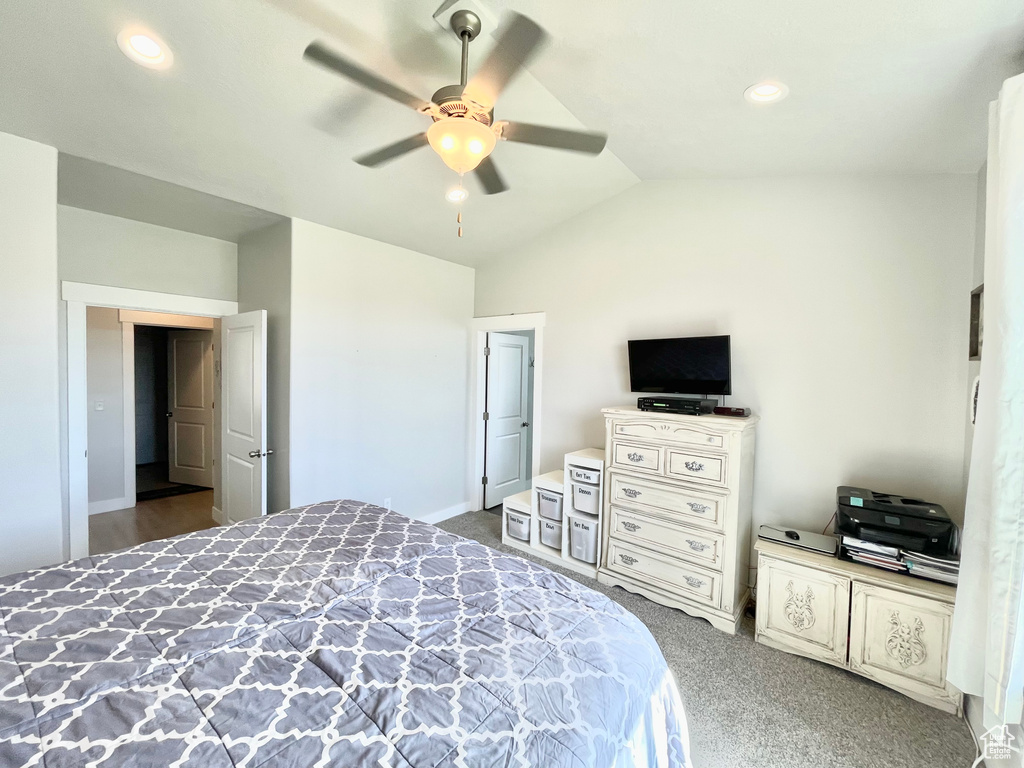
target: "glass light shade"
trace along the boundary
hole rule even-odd
[[[427,137],[430,145],[448,167],[460,174],[472,171],[492,152],[496,143],[496,137],[492,129],[484,124],[468,118],[450,117],[435,121],[427,130]]]

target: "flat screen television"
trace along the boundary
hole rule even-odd
[[[629,367],[631,391],[637,393],[685,394],[690,395],[731,395],[731,368],[730,335],[713,336],[663,339],[629,340],[628,345]]]

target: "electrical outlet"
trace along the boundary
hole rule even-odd
[[[96,400],[98,401],[95,401],[95,410],[98,411],[103,411],[105,406],[104,405],[104,401],[100,400]]]
[[[392,502],[391,497],[388,497],[384,499],[383,506],[389,511],[391,511],[391,504]]]

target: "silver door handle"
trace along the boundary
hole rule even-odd
[[[166,417],[171,418],[173,417],[173,413],[171,412],[167,412],[166,415]]]
[[[250,451],[247,455],[251,458],[259,458],[269,456],[275,453],[273,449],[269,449],[263,453],[259,450]]]
[[[528,427],[530,426],[529,422],[523,422],[521,426],[524,427]]]
[[[248,456],[251,458],[259,458],[261,457],[261,453],[259,450],[249,451]]]

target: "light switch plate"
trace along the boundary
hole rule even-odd
[[[98,401],[95,401],[95,410],[98,411],[103,411],[105,406],[104,405],[104,401],[100,400],[96,400]]]

